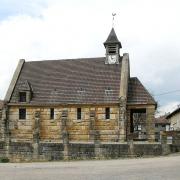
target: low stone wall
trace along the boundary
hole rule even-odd
[[[63,155],[64,148],[62,143],[40,143],[38,147],[38,151],[37,156],[34,157],[34,153],[33,144],[29,143],[11,142],[9,148],[8,158],[9,158],[11,162],[22,162],[41,161],[54,161],[63,160],[64,156]],[[4,150],[4,147],[3,148]]]
[[[95,158],[95,146],[94,144],[76,143],[70,143],[69,146],[69,155],[70,157],[68,158],[73,159],[91,159]]]
[[[15,162],[27,161],[31,161],[32,159],[33,148],[31,143],[14,142],[13,143],[12,141],[9,145],[9,150],[8,154],[10,161]]]
[[[40,160],[51,161],[63,160],[64,155],[63,157],[63,155],[64,147],[62,143],[40,143],[39,150],[39,158]]]
[[[6,152],[5,151],[5,143],[4,142],[0,142],[0,158],[3,157],[5,157],[6,153],[5,155]]]
[[[170,149],[172,153],[180,152],[180,145],[172,145],[174,144],[170,145]]]
[[[158,156],[163,154],[162,148],[161,144],[131,144],[127,143],[129,144],[101,144],[99,148],[100,153],[99,156],[101,158],[112,158],[129,157],[133,157],[150,156]]]
[[[152,156],[156,156],[163,155],[163,149],[161,144],[143,144],[123,143],[125,144],[115,143],[98,144],[90,143],[69,143],[68,148],[62,143],[46,143],[40,142],[38,148],[38,153],[34,156],[33,144],[27,143],[11,142],[9,148],[8,159],[12,162],[20,162],[43,161],[52,161],[80,159],[110,159],[126,157],[133,157]],[[0,145],[0,157],[5,157],[5,143],[1,142]]]
[[[172,153],[180,152],[180,131],[165,131],[161,132],[161,141],[163,149],[165,149],[167,146],[167,141],[168,137],[171,137],[172,139],[172,144],[169,145],[169,151]],[[164,145],[165,147],[165,148],[163,147]]]
[[[96,155],[100,157],[98,158],[114,158],[125,157],[129,155],[129,145],[127,144],[101,144],[99,148],[100,153]]]
[[[163,155],[163,149],[161,144],[135,144],[134,147],[134,155],[139,156],[139,157],[142,156],[158,156]]]

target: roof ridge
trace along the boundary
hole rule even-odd
[[[70,59],[72,58],[68,59],[46,59],[42,60],[44,59],[40,60],[35,60],[31,61],[33,60],[29,61],[26,61],[26,63],[33,62],[38,62],[51,61],[70,61],[83,60],[92,60],[103,59],[106,57],[92,57],[94,58],[88,57],[90,58],[74,58]]]
[[[130,79],[139,79],[136,77],[130,77]]]
[[[171,114],[168,114],[166,118],[167,118],[167,119],[171,117],[175,114],[179,112],[180,112],[180,107],[177,107],[177,108],[170,113]]]

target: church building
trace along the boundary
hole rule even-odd
[[[104,43],[105,51],[105,57],[55,60],[31,61],[20,60],[11,82],[5,98],[5,107],[2,116],[6,122],[6,127],[0,133],[6,133],[9,142],[32,142],[36,141],[42,143],[60,143],[64,141],[64,137],[68,137],[68,142],[93,142],[95,137],[101,142],[124,142],[131,140],[152,142],[155,140],[154,131],[154,114],[156,107],[156,102],[137,77],[130,77],[129,55],[127,53],[121,54],[121,50],[122,46],[116,35],[113,27],[107,39]]]

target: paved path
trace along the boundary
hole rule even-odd
[[[82,180],[129,180],[180,180],[180,156],[171,156],[169,157],[148,158],[138,159],[122,159],[117,160],[85,161],[63,162],[34,163],[22,163],[18,164],[16,163],[0,164],[0,180]]]

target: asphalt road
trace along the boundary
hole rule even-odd
[[[0,164],[0,180],[122,180],[180,180],[180,156],[169,156],[167,157],[150,158],[134,159],[105,160],[95,161],[96,160],[88,161],[61,162],[36,163],[14,163]]]

